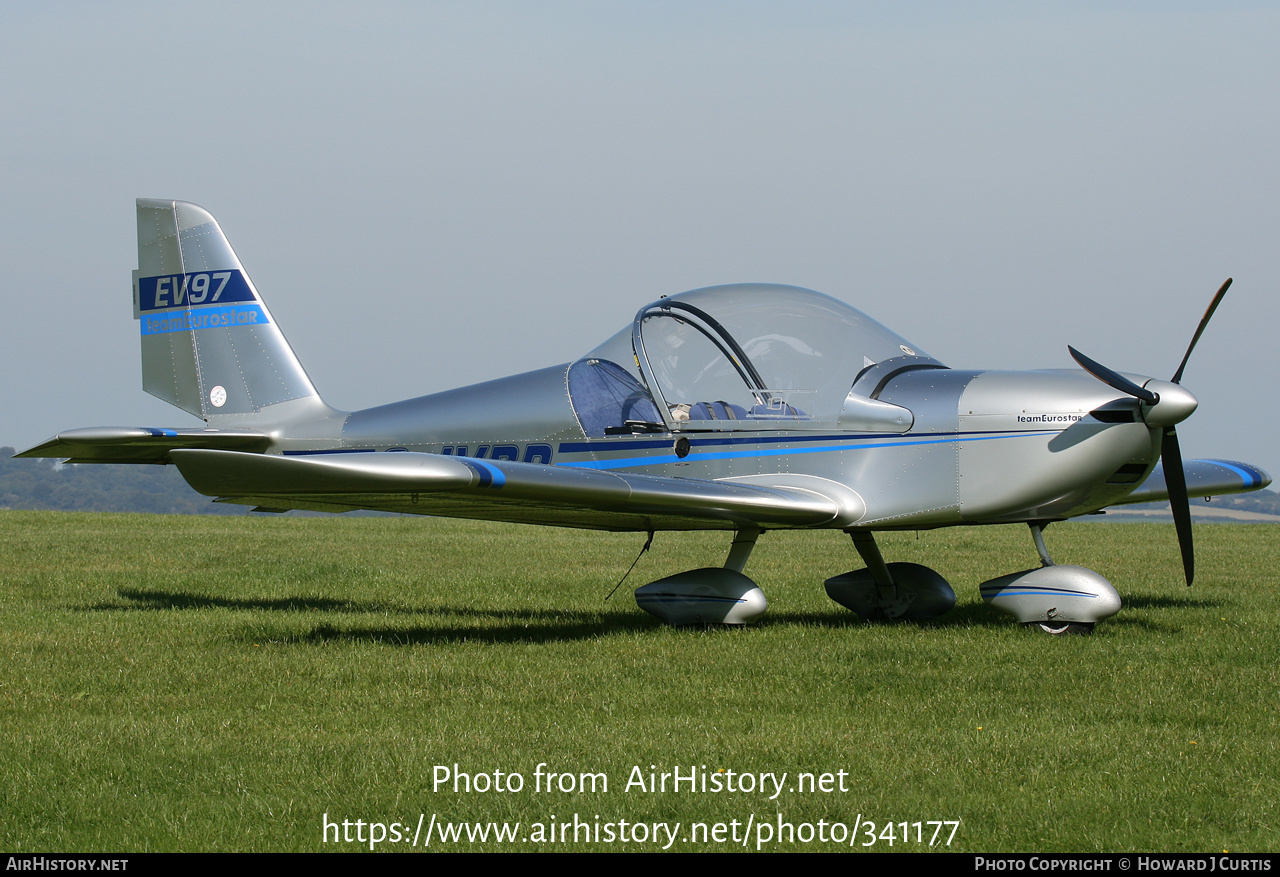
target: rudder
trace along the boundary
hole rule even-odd
[[[141,325],[143,387],[149,393],[208,421],[229,418],[251,418],[272,405],[312,397],[319,408],[326,408],[213,216],[197,205],[173,200],[137,199],[139,268],[133,274],[134,315]]]

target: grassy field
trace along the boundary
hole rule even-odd
[[[1219,525],[1198,527],[1198,584],[1186,589],[1170,525],[1067,523],[1046,531],[1056,561],[1097,568],[1119,588],[1126,608],[1091,637],[1055,638],[1023,630],[978,599],[980,580],[1037,564],[1025,527],[890,534],[880,540],[887,559],[928,563],[953,582],[958,609],[929,624],[868,624],[825,598],[821,580],[860,565],[846,537],[830,532],[767,534],[746,569],[772,602],[765,619],[746,629],[665,629],[635,606],[630,590],[661,575],[723,562],[727,536],[661,534],[611,602],[603,599],[634,558],[644,537],[424,519],[276,519],[0,512],[0,603],[6,658],[0,670],[0,847],[14,852],[369,849],[324,835],[325,819],[367,839],[371,823],[462,822],[519,822],[522,843],[432,841],[432,849],[658,850],[669,843],[654,823],[682,824],[672,850],[757,848],[765,822],[777,833],[763,849],[862,849],[874,820],[875,848],[905,850],[928,849],[913,824],[959,819],[951,851],[1271,851],[1280,849],[1279,637],[1280,532],[1271,526]],[[722,778],[787,772],[784,792],[627,789],[635,767],[647,778],[653,773],[704,768]],[[455,766],[468,774],[520,774],[520,792],[438,789],[432,781]],[[535,842],[574,817],[598,827],[600,841]],[[534,788],[538,765],[573,776],[573,790]],[[831,774],[829,791],[796,789],[797,774]],[[688,840],[693,822],[707,825],[708,840]],[[841,844],[836,824],[858,828]],[[582,773],[605,774],[592,791]]]

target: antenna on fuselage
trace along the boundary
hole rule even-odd
[[[633,570],[642,555],[651,547],[655,534],[655,530],[649,530],[647,539],[636,558],[624,575],[606,597],[603,602],[607,602],[613,596]]]

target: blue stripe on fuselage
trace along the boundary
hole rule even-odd
[[[840,443],[803,447],[763,448],[737,451],[703,452],[683,458],[673,455],[631,457],[598,461],[560,462],[561,466],[596,469],[611,469],[685,462],[765,457],[895,447],[902,447],[1009,438],[1057,435],[1060,431],[1045,431],[1033,432],[1013,431],[993,434],[975,433],[954,433],[926,438],[906,438],[885,440],[877,436],[833,436],[799,437],[691,439],[690,444],[695,447],[714,445],[752,443],[792,444],[798,442],[835,441]],[[670,447],[670,440],[657,442],[625,442],[619,450]],[[602,444],[562,443],[559,450],[563,453],[588,449],[605,450]]]

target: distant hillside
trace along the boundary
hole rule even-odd
[[[0,446],[0,509],[140,512],[166,514],[245,514],[245,507],[216,503],[189,487],[173,466],[105,464],[62,465],[53,459],[13,459],[15,448]]]
[[[1216,521],[1246,523],[1280,523],[1280,494],[1272,490],[1261,490],[1253,493],[1213,497],[1207,502],[1203,499],[1192,499],[1190,505],[1193,518],[1198,521]],[[1172,520],[1168,502],[1137,504],[1109,509],[1104,519],[1118,520]]]

